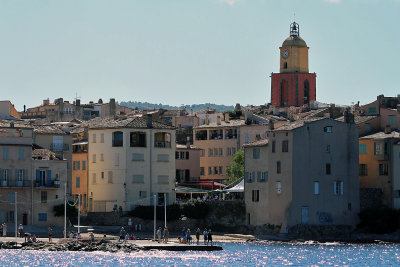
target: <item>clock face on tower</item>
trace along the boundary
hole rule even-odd
[[[282,57],[285,59],[288,58],[289,54],[289,51],[288,50],[284,50],[282,53]]]

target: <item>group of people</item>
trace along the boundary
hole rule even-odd
[[[74,238],[81,239],[82,237],[80,233],[78,233],[71,231],[73,232],[68,232],[67,238],[71,238],[72,239]]]
[[[130,235],[129,232],[126,231],[124,227],[121,227],[120,234],[119,233],[120,239],[120,241],[135,240],[135,238],[132,232]]]
[[[167,243],[169,238],[169,231],[167,227],[165,226],[163,230],[162,229],[161,227],[158,228],[157,233],[158,242],[159,244],[162,240],[163,243]]]
[[[28,243],[36,242],[37,240],[36,236],[35,234],[31,234],[27,232],[24,234],[25,240],[25,242],[30,242]]]
[[[1,225],[1,229],[0,233],[1,232],[3,237],[6,237],[7,235],[7,225],[4,221]]]
[[[128,231],[131,232],[133,231],[133,225],[132,220],[130,217],[128,220]],[[135,224],[134,229],[135,232],[141,232],[142,230],[142,226],[139,222],[139,224]]]
[[[200,228],[197,228],[196,233],[196,244],[199,245],[200,241],[200,237],[203,233],[204,242],[204,245],[213,244],[212,234],[211,229],[207,230],[208,229],[204,229],[204,230],[202,234],[201,232]],[[192,243],[191,230],[188,228],[183,227],[182,230],[182,234],[178,239],[180,243],[190,244]]]

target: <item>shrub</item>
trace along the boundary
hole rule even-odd
[[[134,210],[129,213],[132,216],[140,218],[145,220],[149,220],[154,219],[154,206],[137,206]],[[167,205],[167,221],[176,220],[180,217],[181,213],[179,205],[175,204],[171,205]],[[157,220],[163,220],[165,215],[164,214],[164,206],[157,206],[156,209],[156,214]]]
[[[209,214],[210,210],[210,208],[208,204],[204,202],[195,200],[193,200],[185,203],[181,205],[183,215],[189,218],[198,219],[205,219],[208,214]]]
[[[399,226],[400,220],[400,212],[394,209],[389,208],[385,207],[380,207],[378,208],[370,208],[362,210],[359,215],[360,219],[360,223],[359,223],[358,227],[370,233],[384,234],[385,233],[391,233],[397,230]]]

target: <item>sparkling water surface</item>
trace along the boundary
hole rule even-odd
[[[83,252],[61,252],[39,251],[7,250],[0,250],[0,266],[6,266],[123,266],[241,266],[284,265],[306,265],[323,266],[332,265],[375,266],[379,265],[383,266],[400,266],[400,244],[339,244],[335,243],[321,244],[293,244],[268,242],[266,243],[221,243],[224,249],[223,251],[206,252],[190,251],[182,252],[160,251],[142,251],[129,253]]]

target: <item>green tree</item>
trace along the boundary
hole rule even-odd
[[[228,184],[240,179],[244,176],[244,153],[243,149],[240,149],[234,154],[231,166],[227,168],[227,173],[229,177],[229,178],[227,181]]]

